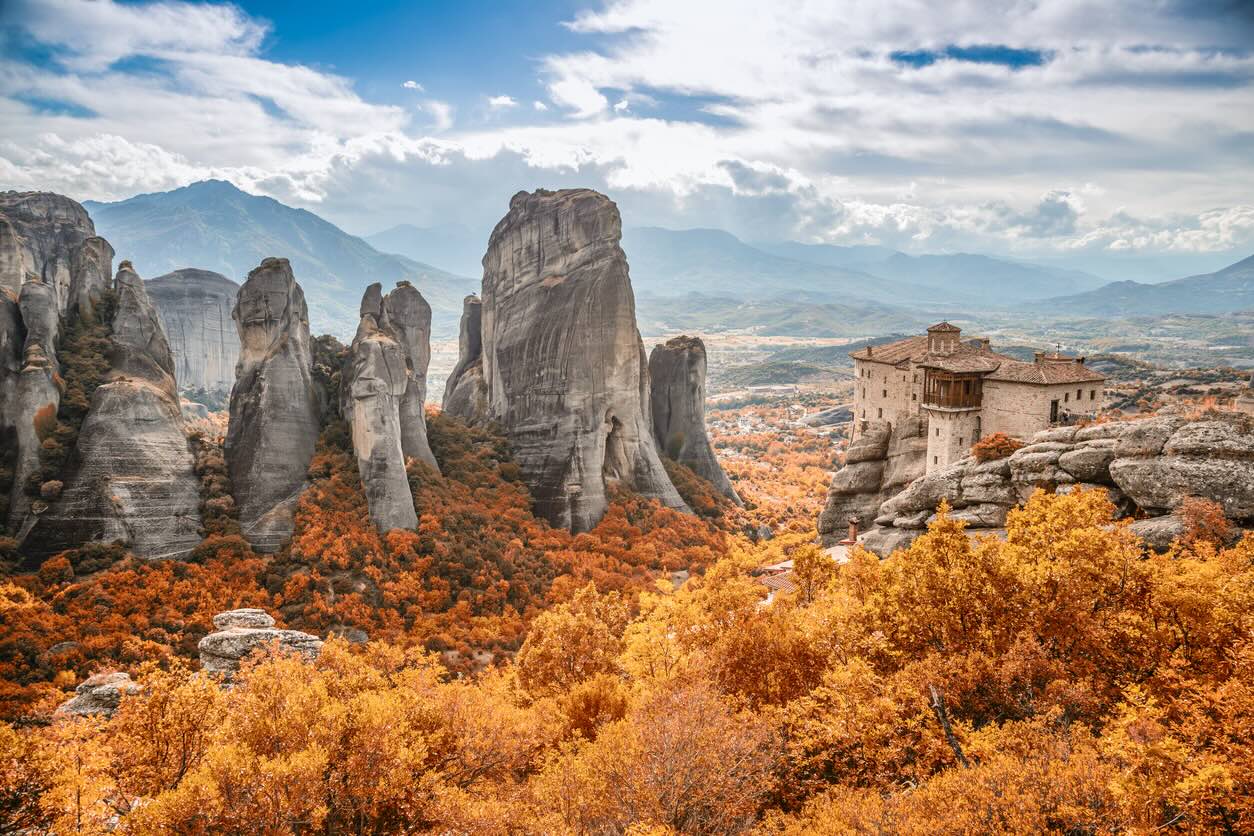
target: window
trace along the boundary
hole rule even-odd
[[[1069,402],[1069,398],[1070,398],[1069,392],[1064,394],[1064,402]]]
[[[934,456],[933,458],[933,462],[934,464],[938,464],[938,456]]]
[[[1096,391],[1095,389],[1090,391],[1090,400],[1095,400],[1096,395]]]
[[[861,396],[864,400],[866,397],[866,390],[864,386],[862,390]]]
[[[883,398],[887,398],[887,390],[885,389],[883,390],[882,391],[882,396]]]
[[[958,441],[959,443],[959,448],[961,448],[964,444],[964,437],[959,437]]]
[[[883,417],[883,410],[884,409],[880,408],[877,411],[877,417],[882,419]]]
[[[935,431],[936,438],[940,436],[940,429],[938,426]]]
[[[913,378],[912,382],[914,383],[918,383],[918,375],[916,372],[913,376]]]
[[[1078,401],[1082,399],[1082,389],[1077,389],[1077,401]]]
[[[912,401],[917,401],[917,395],[916,393],[912,393],[911,397],[912,399]]]

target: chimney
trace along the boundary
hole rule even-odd
[[[866,348],[866,350],[869,357],[873,354],[873,346],[868,344]]]
[[[1045,352],[1039,351],[1034,353],[1034,363],[1039,364],[1043,364],[1045,361]]]

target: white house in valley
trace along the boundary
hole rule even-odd
[[[946,321],[929,327],[927,334],[851,352],[856,374],[852,439],[860,436],[869,421],[888,421],[892,426],[909,416],[924,415],[928,422],[927,471],[943,467],[965,456],[970,446],[984,436],[1000,432],[1023,439],[1055,424],[1067,423],[1096,412],[1102,402],[1105,376],[1085,366],[1085,358],[1037,352],[1034,362],[1026,362],[992,351],[988,339],[961,340],[961,330]]]

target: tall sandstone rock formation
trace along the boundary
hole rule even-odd
[[[483,382],[482,341],[482,301],[474,294],[465,297],[459,331],[459,360],[446,381],[443,403],[444,412],[460,416],[472,423],[481,423],[487,419],[487,389]]]
[[[403,422],[413,416],[402,416],[411,378],[410,355],[389,323],[387,300],[381,294],[380,285],[374,283],[366,292],[361,304],[361,318],[342,380],[341,413],[350,426],[352,441],[371,517],[381,532],[396,528],[415,528],[417,519],[405,467],[406,453],[403,448]],[[421,442],[428,456],[424,420]],[[428,335],[422,335],[421,343],[428,343]],[[429,347],[424,345],[421,352],[429,354]]]
[[[146,282],[147,291],[161,318],[175,361],[180,387],[226,393],[233,387],[240,348],[239,337],[232,319],[232,312],[240,285],[223,275],[207,270],[188,268],[174,271]]]
[[[82,206],[65,196],[39,192],[0,192],[0,443],[0,469],[13,477],[0,490],[7,492],[0,513],[13,534],[25,536],[34,520],[30,513],[33,500],[28,481],[38,478],[40,439],[35,427],[36,416],[54,417],[60,402],[57,350],[62,326],[81,316],[92,316],[111,283],[113,250],[103,238],[95,237],[93,223]]]
[[[399,413],[402,452],[406,458],[415,458],[438,470],[438,465],[430,447],[427,435],[425,408],[427,389],[427,373],[430,360],[431,308],[420,292],[407,281],[400,281],[392,292],[382,298],[379,323],[388,331],[401,347],[405,362],[405,387],[399,402]]]
[[[292,534],[294,506],[306,482],[307,472],[319,434],[320,397],[312,377],[312,354],[307,305],[287,259],[266,258],[241,286],[233,313],[241,345],[230,402],[230,415],[225,447],[225,456],[244,535],[259,550],[276,550]]]
[[[92,541],[122,541],[140,558],[182,557],[200,541],[199,488],[179,409],[172,356],[159,320],[140,279],[128,262],[121,262],[115,282],[117,305],[113,320],[108,373],[105,382],[96,389],[65,475],[63,492],[36,519],[21,548],[31,557],[42,557]]]
[[[717,460],[708,437],[705,420],[705,389],[707,369],[707,356],[703,341],[697,337],[681,336],[655,346],[649,357],[650,399],[654,436],[660,452],[689,467],[699,476],[712,483],[719,492],[738,503],[740,499]]]
[[[516,193],[507,214],[493,230],[483,264],[481,331],[482,389],[463,399],[466,404],[486,403],[486,415],[456,414],[498,422],[504,428],[540,515],[559,526],[582,532],[594,526],[606,512],[608,488],[617,482],[678,509],[686,507],[666,475],[653,441],[648,404],[647,362],[638,329],[626,258],[621,248],[621,220],[616,206],[602,194],[586,189]],[[450,385],[455,393],[463,383],[455,379]]]

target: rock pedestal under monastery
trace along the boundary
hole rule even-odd
[[[652,437],[646,362],[636,320],[626,258],[620,246],[621,220],[616,206],[602,194],[586,189],[516,193],[507,214],[493,230],[483,264],[481,331],[481,383],[463,380],[475,365],[471,360],[449,384],[454,415],[496,421],[503,427],[535,502],[536,512],[556,525],[583,532],[596,524],[607,509],[607,490],[620,483],[676,509],[686,507],[665,473]],[[485,415],[474,414],[478,403],[486,404]]]
[[[225,445],[225,455],[243,533],[258,550],[275,550],[292,534],[294,506],[304,485],[319,433],[320,399],[312,377],[312,358],[307,306],[287,259],[267,258],[253,271],[240,289],[233,313],[241,344],[235,383],[231,393],[229,425]]]
[[[715,456],[707,434],[705,419],[705,389],[707,362],[705,346],[699,337],[680,336],[654,347],[649,357],[650,399],[654,435],[660,452],[689,467],[699,476],[712,483],[718,491],[739,504],[740,500]]]

